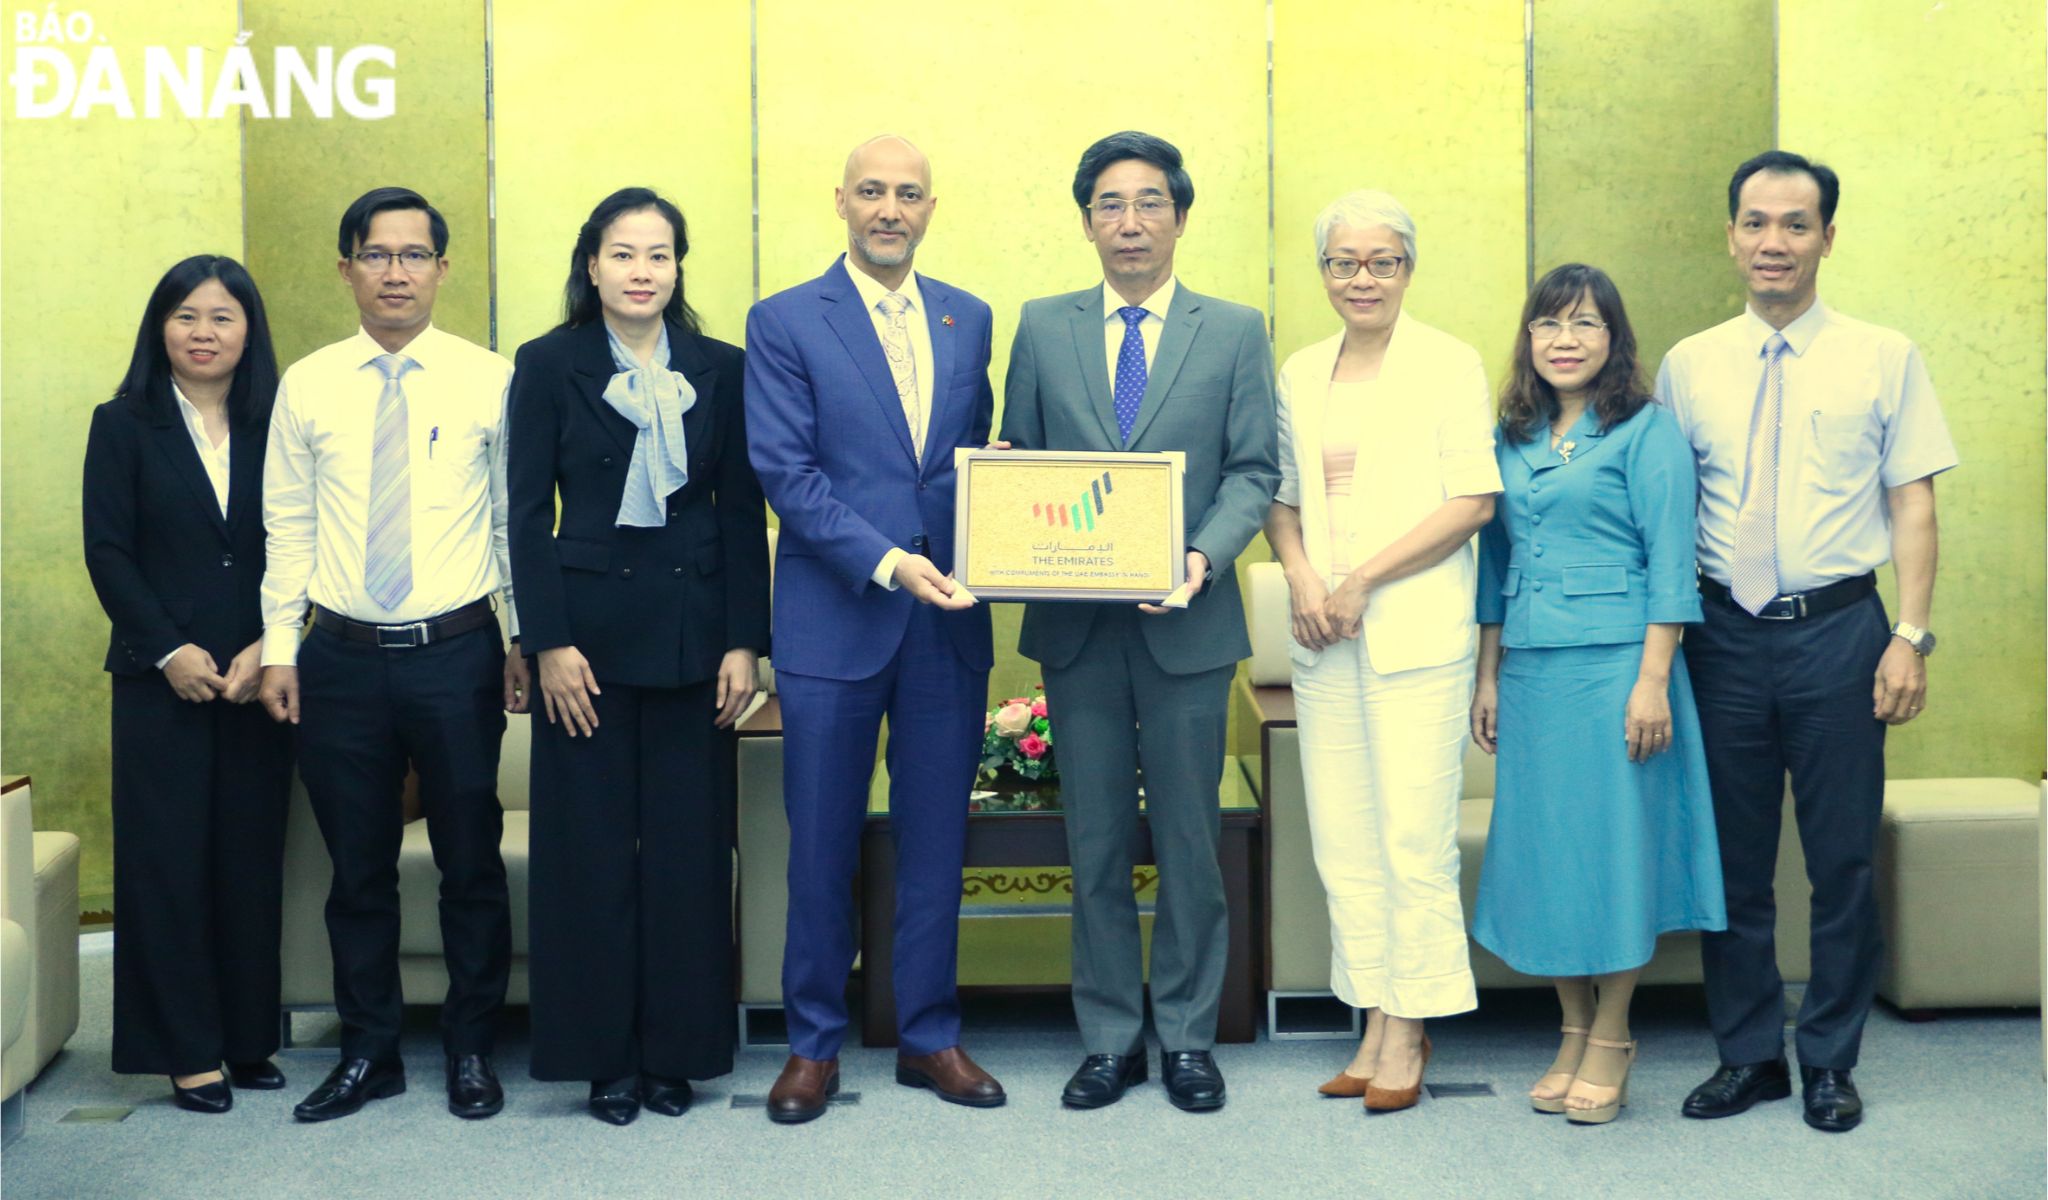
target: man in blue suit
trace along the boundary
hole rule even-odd
[[[782,982],[792,1053],[769,1095],[770,1119],[791,1124],[820,1116],[838,1084],[837,1058],[848,1019],[843,993],[855,952],[852,887],[879,723],[887,714],[891,812],[898,857],[894,987],[899,1009],[898,1083],[932,1089],[948,1101],[983,1108],[1004,1103],[1003,1088],[961,1050],[955,981],[957,926],[969,791],[978,762],[992,649],[989,616],[952,582],[955,447],[982,447],[992,425],[991,312],[982,300],[912,271],[912,259],[935,208],[928,161],[902,138],[884,135],[854,149],[835,203],[848,228],[848,251],[821,276],[756,303],[747,322],[746,403],[751,457],[781,529],[773,602],[777,679],[784,720],[786,805],[790,825],[789,914]]]

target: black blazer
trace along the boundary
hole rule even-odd
[[[557,329],[519,348],[508,400],[508,468],[510,558],[524,654],[573,645],[587,658],[598,681],[650,687],[677,687],[714,678],[723,655],[734,648],[769,651],[769,577],[764,496],[748,457],[742,392],[744,351],[669,324],[670,362],[695,389],[697,400],[684,417],[689,482],[667,499],[668,523],[659,529],[615,525],[637,432],[602,396],[616,370],[600,319],[574,329]]]
[[[94,409],[87,445],[82,496],[85,560],[91,580],[113,629],[103,669],[117,674],[146,675],[165,654],[188,641],[205,649],[224,673],[233,657],[261,636],[260,587],[266,565],[261,488],[267,433],[264,420],[231,429],[229,505],[225,520],[189,430],[169,395],[169,403],[144,414],[129,399],[112,399]]]

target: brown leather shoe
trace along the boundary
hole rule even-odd
[[[1363,1097],[1369,1088],[1371,1081],[1370,1077],[1361,1078],[1344,1070],[1327,1082],[1319,1086],[1317,1090],[1320,1095],[1326,1098],[1341,1098],[1350,1099]]]
[[[791,1054],[770,1091],[767,1108],[769,1118],[774,1122],[791,1124],[806,1122],[824,1114],[830,1097],[839,1091],[838,1060],[813,1060]]]
[[[927,1055],[917,1056],[899,1055],[895,1078],[900,1085],[929,1088],[942,1099],[952,1103],[975,1107],[996,1107],[1006,1103],[1006,1095],[1000,1083],[975,1063],[958,1045]]]

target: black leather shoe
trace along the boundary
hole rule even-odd
[[[225,1113],[232,1108],[233,1098],[229,1083],[225,1079],[214,1081],[191,1088],[179,1087],[173,1079],[173,1102],[179,1108],[198,1113],[214,1115]]]
[[[319,1086],[294,1108],[293,1116],[302,1121],[321,1121],[352,1115],[371,1100],[401,1095],[406,1089],[404,1067],[399,1061],[380,1063],[366,1058],[343,1059]]]
[[[1172,1052],[1161,1049],[1162,1082],[1171,1103],[1185,1111],[1206,1111],[1220,1109],[1225,1104],[1225,1082],[1209,1051]]]
[[[642,1100],[646,1108],[662,1115],[673,1117],[680,1116],[687,1112],[694,1098],[692,1086],[687,1079],[668,1079],[650,1074],[643,1074],[641,1081]]]
[[[1118,1101],[1129,1087],[1145,1082],[1147,1078],[1147,1061],[1141,1049],[1131,1054],[1094,1054],[1087,1056],[1066,1084],[1062,1094],[1062,1103],[1071,1108],[1090,1109],[1103,1107]]]
[[[641,1109],[638,1076],[628,1076],[616,1080],[606,1081],[593,1081],[590,1086],[588,1105],[591,1114],[598,1119],[617,1126],[628,1125],[636,1119]]]
[[[465,1119],[487,1118],[503,1110],[504,1093],[487,1054],[460,1055],[449,1055],[446,1062],[448,1107],[452,1114]]]
[[[1801,1065],[1804,1122],[1815,1129],[1827,1132],[1846,1132],[1856,1127],[1862,1121],[1863,1107],[1860,1096],[1848,1070],[1809,1067]]]
[[[241,1063],[231,1062],[225,1064],[227,1076],[234,1088],[244,1090],[277,1090],[286,1086],[287,1079],[274,1064],[267,1059]]]
[[[1758,1102],[1787,1098],[1791,1094],[1788,1065],[1783,1058],[1758,1063],[1720,1066],[1710,1078],[1692,1091],[1682,1105],[1682,1114],[1688,1118],[1714,1119],[1735,1115],[1746,1111]]]

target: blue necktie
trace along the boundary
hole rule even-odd
[[[1148,312],[1144,308],[1127,306],[1117,309],[1117,315],[1127,324],[1118,355],[1113,391],[1114,406],[1122,442],[1129,443],[1147,383],[1147,370],[1140,324]]]

